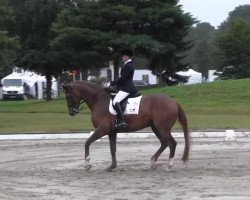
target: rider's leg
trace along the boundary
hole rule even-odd
[[[119,128],[125,128],[127,125],[124,119],[124,116],[121,105],[120,106],[120,102],[126,98],[129,94],[129,93],[123,91],[119,91],[115,97],[113,101],[113,104],[115,109],[117,113],[118,120],[117,121],[116,127]]]

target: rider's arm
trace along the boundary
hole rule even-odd
[[[118,85],[126,80],[131,74],[132,72],[133,74],[133,70],[132,66],[128,65],[124,66],[124,69],[121,70],[121,76],[116,80],[110,82],[111,86]]]

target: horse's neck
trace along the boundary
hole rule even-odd
[[[108,95],[102,87],[100,87],[97,85],[85,82],[84,87],[82,94],[82,98],[86,103],[90,109],[92,109],[96,103],[105,100],[107,98],[108,100],[110,95]]]

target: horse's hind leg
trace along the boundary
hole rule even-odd
[[[177,144],[177,143],[173,137],[172,136],[170,132],[169,131],[167,138],[168,144],[170,149],[169,162],[168,161],[169,168],[172,168],[173,166],[175,152]]]
[[[168,164],[169,168],[172,168],[173,166],[175,152],[177,144],[177,143],[173,137],[172,137],[171,133],[171,129],[168,127],[156,128],[155,125],[152,129],[156,135],[157,137],[161,142],[161,146],[159,149],[152,158],[151,161],[151,169],[153,165],[154,167],[155,165],[155,163],[160,155],[165,149],[168,145],[170,149],[170,152]]]
[[[177,143],[173,137],[172,137],[171,133],[171,129],[167,128],[167,130],[166,128],[164,132],[163,130],[159,133],[161,133],[161,136],[163,139],[167,144],[168,145],[170,150],[169,159],[168,163],[169,169],[173,167],[175,152],[177,144]]]
[[[112,163],[111,166],[106,169],[106,171],[110,172],[114,169],[115,169],[117,165],[116,156],[116,145],[117,133],[110,133],[109,136],[110,147],[112,159]]]
[[[161,142],[161,146],[160,147],[152,157],[151,160],[151,169],[154,170],[156,169],[158,165],[157,166],[156,162],[158,159],[158,158],[161,154],[166,148],[168,146],[166,141],[164,140],[159,132],[156,127],[152,125],[151,127],[156,136],[160,141]]]

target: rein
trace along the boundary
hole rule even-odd
[[[74,106],[73,109],[76,113],[80,113],[80,111],[85,110],[87,107],[87,105],[85,101],[83,100],[81,100],[79,104]],[[82,105],[83,104],[85,105]]]
[[[78,114],[79,112],[80,114],[80,111],[84,110],[88,107],[85,100],[81,99],[80,102],[79,104],[78,102],[78,104],[74,102],[74,98],[73,98],[71,93],[73,92],[71,90],[73,89],[69,88],[71,89],[70,92],[71,105],[67,106],[70,107],[74,110],[74,112]],[[96,97],[103,92],[107,92],[106,91],[102,89],[99,91],[95,94],[94,93],[94,98],[98,98]],[[82,105],[83,104],[85,105]]]
[[[81,105],[87,102],[85,102],[85,101],[81,99],[82,100],[78,103],[79,104],[75,103],[73,96],[72,98],[72,90],[70,86],[70,99],[71,105],[68,105],[69,108],[72,108],[74,112],[78,114],[78,112],[79,114],[81,110],[83,110],[87,108],[86,104],[82,106]]]

